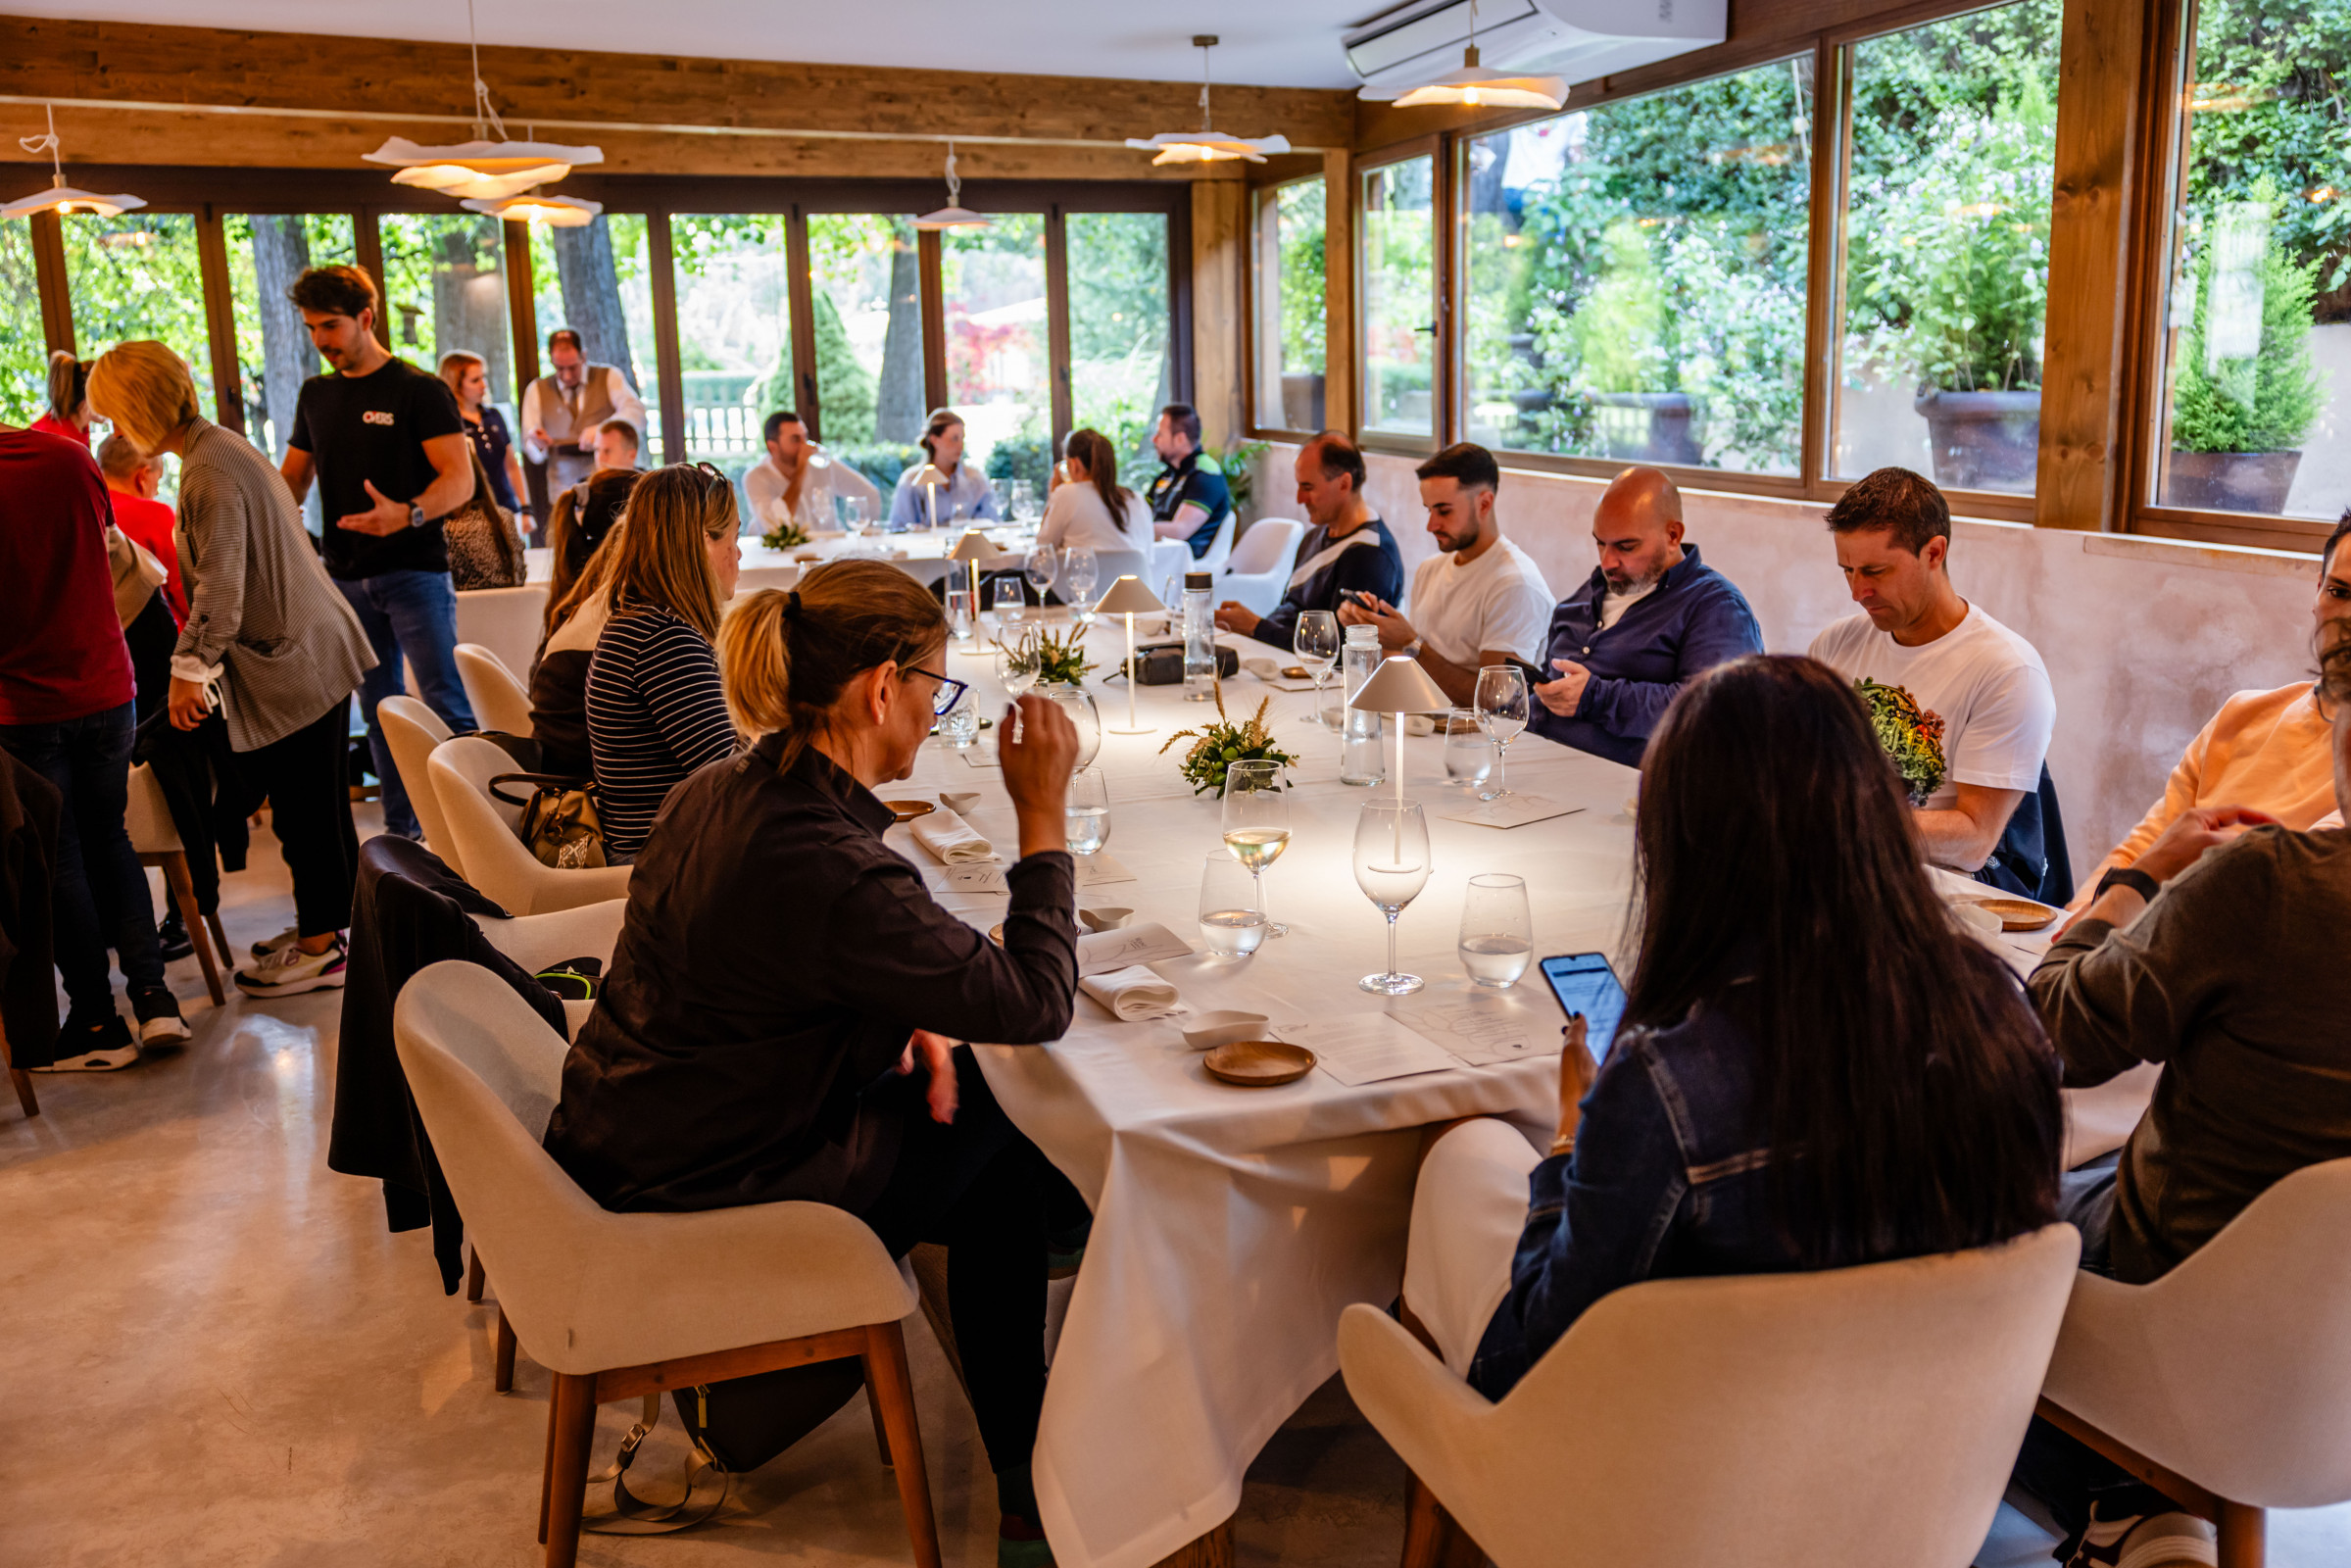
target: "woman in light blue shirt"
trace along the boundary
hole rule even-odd
[[[949,482],[933,488],[915,484],[923,466],[910,466],[900,476],[892,502],[891,526],[894,531],[954,523],[1004,520],[994,488],[977,468],[964,462],[965,422],[952,410],[940,409],[930,415],[920,443],[930,462]]]

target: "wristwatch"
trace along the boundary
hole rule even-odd
[[[1425,639],[1417,636],[1401,650],[1401,656],[1416,659],[1420,656],[1425,646]]]
[[[412,503],[409,512],[410,526],[414,528],[419,528],[425,525],[427,519],[420,504]]]
[[[2160,885],[2151,875],[2135,867],[2126,866],[2111,869],[2102,876],[2096,888],[2094,897],[2101,897],[2113,886],[2128,887],[2136,892],[2147,902],[2152,903],[2160,891]]]

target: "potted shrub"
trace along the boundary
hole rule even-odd
[[[2225,212],[2195,264],[2193,311],[2173,364],[2171,446],[2162,502],[2170,507],[2281,514],[2299,464],[2301,447],[2320,412],[2324,396],[2309,349],[2316,266],[2295,265],[2269,237],[2269,205],[2258,203],[2229,204],[2250,212]],[[2228,257],[2255,253],[2259,260],[2229,277]],[[2221,321],[2213,322],[2217,277]],[[2258,338],[2248,331],[2258,316]]]
[[[1618,217],[1602,232],[1594,280],[1567,315],[1539,323],[1537,336],[1545,361],[1568,368],[1566,378],[1583,393],[1582,408],[1569,411],[1586,418],[1609,459],[1697,466],[1704,460],[1692,427],[1694,409],[1690,395],[1679,386],[1666,283],[1649,240],[1637,220]]]
[[[2047,274],[2053,115],[2033,79],[2028,78],[1990,113],[1944,111],[1930,140],[1944,150],[1882,196],[1864,233],[1856,231],[1849,286],[1865,357],[1882,366],[1912,366],[1919,378],[1914,408],[1927,421],[1935,480],[1945,487],[2031,491],[2036,467],[2042,333]]]

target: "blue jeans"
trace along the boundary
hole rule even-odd
[[[134,736],[134,705],[126,702],[117,708],[59,723],[0,726],[0,746],[58,788],[64,797],[54,876],[55,961],[64,978],[73,1019],[84,1024],[114,1012],[108,948],[115,951],[139,1016],[147,1016],[152,993],[166,990],[148,881],[123,825]]]
[[[456,664],[455,592],[447,571],[400,570],[359,579],[337,579],[337,584],[361,621],[379,662],[362,681],[361,699],[375,773],[381,783],[385,829],[412,840],[420,836],[419,828],[377,716],[377,707],[384,697],[407,694],[402,660],[414,667],[421,690],[417,695],[452,730],[463,733],[477,729]]]

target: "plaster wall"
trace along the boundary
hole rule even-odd
[[[2316,565],[2309,556],[1961,519],[1955,527],[1951,570],[1961,593],[2033,642],[2050,670],[2060,711],[2050,758],[2077,872],[2092,866],[2153,803],[2186,743],[2229,693],[2307,678]],[[1687,489],[1688,535],[1750,599],[1772,652],[1803,652],[1819,629],[1851,611],[1817,504]],[[1588,521],[1603,481],[1507,468],[1498,504],[1505,530],[1541,565],[1554,590],[1563,593],[1594,567]],[[1408,568],[1433,552],[1409,459],[1370,454],[1367,496],[1398,536]],[[1292,493],[1295,445],[1270,449],[1258,488],[1263,515],[1298,514],[1278,499]]]

